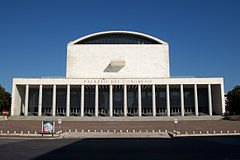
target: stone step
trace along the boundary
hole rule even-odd
[[[56,121],[59,119],[61,119],[65,121],[173,121],[174,119],[183,120],[219,120],[224,118],[224,116],[209,116],[206,115],[202,116],[172,116],[168,117],[166,116],[152,117],[148,116],[136,117],[93,117],[71,117],[57,116],[53,117],[49,116],[40,116],[42,117],[36,116],[11,116],[7,119],[12,120],[49,120]]]

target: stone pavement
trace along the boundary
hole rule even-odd
[[[240,133],[240,121],[220,120],[179,120],[179,122],[176,126],[172,121],[65,121],[63,120],[61,125],[59,126],[56,120],[56,131],[62,130],[64,132],[68,132],[70,129],[73,133],[76,129],[80,133],[83,129],[85,133],[89,130],[93,133],[96,129],[96,132],[107,132],[108,130],[111,132],[115,131],[119,133],[121,129],[123,133],[127,131],[132,132],[134,131],[137,132],[141,131],[144,132],[152,132],[153,129],[157,133],[159,130],[164,131],[166,130],[171,132],[175,130],[179,131],[182,133],[189,132],[187,133],[194,132],[200,132],[205,133],[207,132],[211,133],[215,132],[220,133],[221,131],[226,133],[228,131],[231,133],[235,132]],[[12,134],[15,130],[19,134],[22,130],[24,134],[28,132],[32,133],[37,132],[37,133],[41,132],[41,125],[42,125],[40,120],[8,120],[4,121],[0,120],[0,129],[4,134],[8,131]]]
[[[60,136],[63,138],[80,138],[78,137],[85,138],[171,138],[169,134],[166,132],[65,132]]]

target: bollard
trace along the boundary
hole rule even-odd
[[[14,134],[16,134],[16,131],[14,131]]]
[[[227,133],[229,133],[229,130],[227,130]]]
[[[154,132],[154,130],[151,131]]]
[[[201,130],[199,133],[202,134]]]
[[[114,134],[116,131],[117,130],[113,130]]]
[[[84,130],[80,130],[83,132],[84,132]]]
[[[87,131],[90,132],[90,130]]]
[[[141,133],[141,130],[138,131]]]
[[[220,133],[222,134],[223,133],[221,129]]]
[[[145,131],[148,132],[148,130]]]
[[[0,132],[1,133],[2,133],[2,129]]]
[[[109,132],[109,130],[106,131]]]
[[[122,132],[122,130],[119,131]]]
[[[35,134],[37,134],[36,130],[34,133]]]
[[[77,132],[77,130],[74,131]]]
[[[9,131],[6,132],[9,134]]]
[[[213,133],[215,134],[216,132],[214,129]]]
[[[125,131],[128,132],[128,130]]]
[[[68,131],[71,132],[71,130]]]
[[[173,132],[176,132],[176,130],[173,130]]]
[[[235,129],[234,132],[235,133],[237,133]]]
[[[30,134],[30,131],[28,131],[27,134]]]
[[[164,131],[167,132],[167,130]]]
[[[158,131],[161,132],[161,130]]]
[[[209,131],[205,132],[208,134],[209,134]]]
[[[100,132],[103,132],[103,130],[100,130]]]
[[[188,134],[186,131],[185,134]]]
[[[193,134],[195,134],[195,131],[193,131]]]
[[[135,130],[132,131],[135,132]]]
[[[23,131],[21,131],[21,134],[23,134]]]

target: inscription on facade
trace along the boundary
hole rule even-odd
[[[151,85],[152,81],[153,80],[144,80],[128,79],[111,79],[113,80],[105,79],[96,79],[90,80],[92,79],[87,79],[82,81],[84,82],[82,83],[89,84],[146,84],[144,83],[148,84],[150,83]]]

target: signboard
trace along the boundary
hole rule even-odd
[[[3,110],[2,113],[3,115],[7,115],[9,113],[5,110]]]
[[[174,123],[177,124],[178,123],[178,119],[174,119]]]
[[[62,119],[58,119],[58,124],[62,124]]]
[[[42,121],[42,133],[54,133],[55,127],[54,122],[52,121]]]

